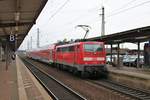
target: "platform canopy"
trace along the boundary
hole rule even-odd
[[[143,27],[129,30],[121,32],[115,33],[112,34],[99,37],[97,37],[86,39],[86,41],[104,41],[106,45],[107,44],[115,44],[127,42],[133,43],[138,42],[144,42],[150,40],[150,26],[145,26],[147,27]]]
[[[17,48],[19,47],[22,42],[24,38],[27,34],[33,25],[34,24],[36,23],[36,20],[48,0],[0,0],[0,41],[7,41],[8,37],[9,39],[10,34],[16,36],[17,44]]]

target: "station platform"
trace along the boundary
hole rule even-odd
[[[8,64],[8,68],[6,71],[6,62],[1,62],[0,60],[0,100],[52,100],[51,98],[45,90],[41,85],[31,73],[25,66],[21,60],[20,60],[18,56],[16,56],[16,60],[15,61],[11,61],[9,65]]]
[[[150,88],[150,69],[148,68],[140,68],[128,67],[122,66],[116,67],[118,66],[114,67],[110,65],[107,65],[107,68],[109,73],[109,77],[111,80],[115,80],[116,81],[130,86],[136,88],[140,88],[144,90],[148,90],[149,92]]]
[[[142,78],[145,79],[149,79],[150,81],[150,67],[149,69],[147,68],[141,68],[127,67],[123,66],[119,67],[112,67],[111,65],[107,65],[107,70],[108,68],[109,72],[112,72],[122,74],[131,76],[136,77]]]

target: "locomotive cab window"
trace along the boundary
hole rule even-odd
[[[84,51],[91,52],[98,52],[103,50],[103,45],[99,44],[84,44]]]

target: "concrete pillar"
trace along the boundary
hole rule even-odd
[[[5,47],[5,54],[6,66],[6,70],[8,70],[8,61],[9,56],[8,52],[9,54],[8,49],[8,42],[6,42]]]
[[[15,52],[17,50],[18,38],[18,34],[15,34]]]
[[[112,45],[111,43],[110,54],[110,58],[111,64],[113,62],[112,59]]]
[[[138,53],[137,64],[137,68],[141,67],[140,66],[140,42],[138,42]]]
[[[0,42],[0,61],[2,61],[2,44]]]
[[[118,42],[117,46],[118,44],[117,48],[118,46],[117,51],[117,64],[119,68],[120,66],[120,56],[119,58],[120,52],[119,53],[120,49],[120,44]]]

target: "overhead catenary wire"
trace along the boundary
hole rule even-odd
[[[113,11],[112,12],[112,13],[118,11],[119,10],[120,12],[120,10],[125,8],[134,2],[138,0],[133,0],[131,1],[130,1],[126,3],[119,8],[118,8]]]
[[[128,2],[122,6],[122,8],[126,7],[133,3],[134,2],[138,0],[132,0]],[[119,9],[121,9],[120,7]]]
[[[56,11],[54,14],[53,13],[49,19],[50,20],[52,20],[53,17],[55,17],[55,15],[61,11],[70,0],[66,0]]]
[[[150,1],[144,2],[131,7],[132,7],[122,10],[109,16],[106,16],[106,17],[110,17],[124,12],[129,10],[133,8],[135,8],[144,4],[149,3]],[[68,0],[50,17],[50,21],[70,1]],[[80,17],[74,19],[74,20],[67,23],[67,25],[65,25],[66,26],[72,24],[72,22],[75,22],[83,18]],[[126,5],[126,6],[137,0],[133,0],[127,3],[124,6]],[[96,21],[95,21],[96,22]],[[92,22],[93,23],[93,22]],[[63,25],[64,26],[64,25]]]
[[[150,1],[146,1],[146,2],[141,3],[131,7],[125,9],[117,12],[106,17],[111,17],[117,15],[121,13],[123,13],[134,8],[141,6],[145,4],[150,3]]]
[[[130,1],[122,6],[122,8],[123,8],[125,9],[121,9],[121,6],[119,11],[115,10],[118,12],[114,13],[111,14],[111,15],[105,17],[111,17],[125,12],[137,7],[144,5],[148,3],[150,3],[150,1],[146,1],[142,3],[131,6],[131,3],[132,5],[134,1],[138,1],[137,0],[134,0]],[[49,20],[51,20],[64,8],[66,4],[69,4],[67,3],[71,0],[67,0],[60,6],[59,4],[60,7],[55,11],[56,12],[51,15],[53,16],[50,16]],[[88,16],[86,16],[82,17],[84,16],[80,16],[67,23],[66,24],[66,25],[62,25],[60,26],[65,26],[65,28],[68,24],[69,27],[71,23],[72,25],[73,23],[78,21],[82,19],[82,18],[86,19],[84,18]],[[93,24],[93,19],[96,17],[92,18],[91,17],[90,21],[88,20],[91,24],[92,22]],[[96,24],[98,20],[99,22],[99,19],[98,19],[94,21],[94,24],[96,21]],[[126,8],[127,9],[124,8],[125,6]],[[129,6],[130,4],[130,8]],[[128,5],[128,9],[127,7]],[[69,33],[68,31],[67,33]]]
[[[56,11],[56,12],[53,13],[48,19],[48,21],[47,21],[39,27],[45,27],[48,23],[49,22],[61,11],[70,0],[66,0]]]
[[[135,8],[139,6],[141,6],[147,3],[150,3],[150,1],[147,1],[136,5],[122,10],[112,14],[108,16],[105,17],[109,17],[114,16],[129,10]],[[63,7],[71,0],[68,0],[54,13],[50,18],[50,21]],[[129,2],[122,6],[122,8],[129,5],[135,1],[137,0],[133,0]],[[78,18],[81,19],[81,18],[82,17]],[[120,7],[120,9],[121,9],[121,8]],[[70,23],[70,22],[69,21],[69,23]]]
[[[54,13],[50,16],[49,21],[48,21],[43,25],[41,27],[45,26],[43,27],[47,26],[45,24],[54,18],[56,14],[58,14],[65,6],[70,0],[66,0],[62,5],[63,6],[61,6],[57,9],[55,13]],[[96,8],[94,8],[87,11],[90,12],[94,12],[92,10]],[[80,18],[79,21],[81,18],[80,16]],[[71,23],[70,21],[69,24]],[[101,10],[101,9],[100,8],[100,10]],[[77,17],[77,19],[78,19],[78,18]]]
[[[92,16],[93,17],[95,18],[89,19],[92,20],[96,18],[97,17],[94,17],[95,15],[96,14],[91,14],[96,11],[93,11],[95,9],[97,12],[97,9],[94,8],[90,9],[88,9],[87,12],[81,14],[75,18],[70,21],[65,23],[61,25],[62,24],[60,24],[55,27],[59,27],[63,28],[64,25],[65,27],[70,25],[74,23],[75,22],[77,22],[85,18],[86,17],[87,18],[91,17]],[[42,25],[43,26],[47,27],[48,26]],[[98,13],[97,16],[99,16]],[[101,10],[100,8],[99,10]],[[89,17],[89,13],[90,15]],[[84,16],[84,17],[83,18],[83,16]],[[69,18],[69,20],[70,20],[70,19]]]

